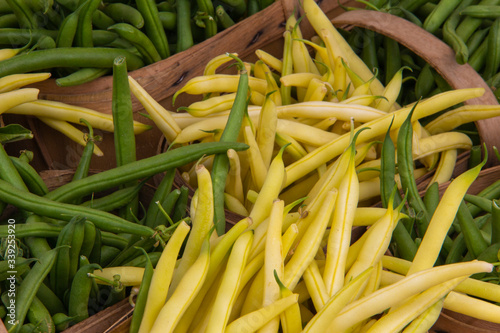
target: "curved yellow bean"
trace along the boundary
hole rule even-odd
[[[322,309],[330,297],[329,296],[318,266],[317,261],[313,260],[303,273],[303,278],[316,310],[318,312]],[[323,251],[321,247],[319,251]]]
[[[259,191],[262,187],[266,178],[267,172],[267,168],[263,160],[262,155],[260,151],[256,141],[252,130],[250,126],[244,126],[243,131],[244,141],[249,147],[247,151],[248,161],[249,164],[253,182],[256,186]]]
[[[431,134],[435,134],[449,131],[463,124],[493,117],[500,116],[500,107],[497,105],[466,105],[447,112],[428,123],[425,127]]]
[[[451,150],[446,150],[442,152],[437,166],[433,176],[429,183],[428,187],[435,182],[439,184],[445,183],[451,179],[455,168],[457,157],[457,149],[449,149]]]
[[[242,203],[244,202],[244,196],[242,180],[240,158],[236,151],[232,149],[227,150],[227,154],[229,161],[229,170],[225,190],[227,193],[234,197]]]
[[[443,307],[449,310],[454,311],[458,313],[464,314],[475,318],[486,321],[499,324],[500,322],[500,308],[498,305],[485,301],[456,292],[450,292],[445,299]]]
[[[413,153],[414,159],[420,159],[433,154],[443,151],[453,149],[460,149],[469,150],[472,146],[472,141],[469,136],[463,133],[459,132],[445,132],[447,133],[442,133],[423,138],[419,140],[417,145],[414,145]]]
[[[204,69],[203,75],[211,75],[215,74],[218,68],[222,65],[226,63],[234,60],[235,59],[229,55],[232,55],[237,57],[239,55],[236,53],[225,53],[210,59]]]
[[[325,97],[327,95],[328,91],[327,83],[323,82],[322,80],[316,79],[312,79],[310,82],[309,86],[308,86],[304,97],[304,101],[322,101]]]
[[[282,72],[283,65],[282,61],[264,50],[259,49],[255,51],[255,55],[267,65],[274,70],[280,73]]]
[[[313,102],[305,102],[288,105],[280,106],[277,107],[278,117],[281,118],[298,117],[322,119],[330,117],[334,117],[339,120],[350,121],[353,117],[355,121],[364,122],[362,123],[373,121],[385,115],[385,113],[371,107],[357,104],[337,103],[321,101],[315,101]]]
[[[120,275],[120,281],[123,286],[137,286],[141,284],[142,279],[144,272],[144,268],[140,267],[124,266],[119,266],[115,267],[106,267],[101,270],[94,270],[93,274],[104,279],[113,281],[115,275]],[[99,284],[106,284],[101,280],[96,278],[96,282]]]
[[[268,167],[271,162],[275,143],[275,139],[278,119],[277,114],[276,104],[270,97],[266,97],[260,113],[257,128],[256,139],[259,149],[261,153],[264,164]]]
[[[184,108],[179,108],[179,109],[187,112],[194,117],[204,117],[208,115],[228,110],[230,110],[234,102],[235,97],[237,93],[231,93],[227,94],[224,94],[220,96],[211,97],[205,100],[195,102]]]
[[[24,73],[22,74],[14,74],[5,76],[0,79],[0,93],[2,93],[18,89],[24,86],[34,83],[43,81],[47,79],[51,76],[51,73]],[[4,48],[0,52],[5,50]]]
[[[443,307],[444,299],[441,299],[434,304],[413,320],[410,324],[406,326],[402,333],[424,333],[429,331],[435,323],[441,314],[442,309]]]
[[[283,76],[280,77],[280,83],[286,87],[291,87],[293,86],[303,88],[307,88],[309,85],[312,79],[316,79],[320,80],[322,79],[321,75],[316,74],[307,72],[302,72],[298,73],[294,73]]]
[[[402,85],[403,71],[406,67],[403,67],[396,72],[393,77],[387,85],[384,90],[382,96],[384,97],[377,100],[374,105],[375,108],[382,111],[389,112],[393,108],[400,93]]]
[[[337,134],[319,129],[313,126],[306,125],[295,121],[284,119],[278,119],[276,131],[282,135],[288,135],[298,141],[305,144],[315,146],[315,147],[323,145],[339,137]]]

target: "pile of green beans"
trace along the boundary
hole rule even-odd
[[[83,118],[81,122],[88,126],[87,142],[82,152],[79,163],[71,180],[58,188],[49,190],[44,179],[30,164],[33,153],[24,151],[19,157],[9,156],[1,143],[0,146],[0,242],[0,288],[1,292],[0,317],[11,333],[30,330],[43,332],[61,331],[118,302],[131,294],[132,286],[125,286],[122,281],[128,278],[122,268],[155,266],[165,245],[180,223],[190,223],[187,186],[174,187],[174,176],[178,167],[198,161],[202,156],[226,153],[228,149],[242,150],[248,148],[244,143],[228,142],[201,143],[171,149],[161,154],[136,161],[133,121],[125,58],[117,57],[113,63],[113,104],[115,147],[118,166],[89,176],[89,168],[96,139],[91,126]],[[152,197],[140,196],[146,183],[155,175],[164,175],[159,186],[150,190]],[[117,271],[112,280],[102,282],[102,278],[90,274],[105,267]]]
[[[456,61],[460,64],[467,63],[476,70],[492,89],[496,96],[500,99],[500,40],[500,0],[441,0],[437,1],[421,0],[371,0],[366,3],[365,9],[377,10],[389,13],[406,19],[425,29],[446,43],[455,51]],[[416,100],[421,97],[426,98],[443,91],[451,90],[447,82],[432,68],[423,60],[408,49],[389,38],[374,32],[356,28],[349,32],[344,32],[352,47],[370,67],[377,70],[378,77],[383,82],[387,83],[396,71],[404,65],[412,69],[404,73],[406,79],[398,102],[402,104]],[[356,8],[346,8],[352,11]]]
[[[383,206],[387,207],[392,190],[395,185],[394,176],[396,169],[396,157],[398,162],[397,168],[401,181],[401,193],[405,194],[403,198],[400,194],[394,202],[395,206],[400,204],[405,199],[407,203],[402,210],[408,217],[399,221],[393,233],[391,251],[395,256],[412,261],[440,200],[440,196],[438,183],[433,183],[428,187],[423,196],[419,192],[413,173],[413,163],[411,159],[413,130],[411,124],[411,112],[398,134],[397,143],[399,149],[395,152],[393,143],[388,132],[383,143],[381,161],[381,197]],[[476,259],[495,263],[500,260],[500,181],[496,181],[476,195],[466,194],[460,205],[453,223],[444,242],[439,256],[435,265],[448,264]],[[495,270],[491,273],[473,276],[480,279],[494,283],[500,283],[500,274]],[[477,161],[476,154],[472,154],[469,167],[481,165],[482,161]]]
[[[69,86],[81,84],[111,73],[114,58],[121,55],[127,58],[128,70],[133,70],[169,57],[213,36],[223,30],[270,5],[273,0],[167,0],[159,2],[148,0],[121,1],[72,0],[40,1],[0,0],[0,49],[16,49],[18,54],[10,58],[0,55],[0,77],[10,74],[37,71],[51,71],[59,86]]]

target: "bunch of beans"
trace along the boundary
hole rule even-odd
[[[500,0],[454,0],[450,1],[402,0],[371,0],[366,3],[365,9],[378,10],[402,17],[423,28],[448,44],[456,52],[456,61],[460,64],[467,63],[475,69],[492,88],[496,96],[500,96],[500,90],[496,90],[500,85],[500,40],[499,36],[500,22]],[[429,64],[395,41],[374,32],[359,28],[355,28],[350,32],[344,32],[350,44],[371,68],[377,68],[380,79],[387,82],[402,65],[408,66],[412,70],[406,72],[405,76],[412,79],[406,81],[404,87],[405,92],[398,102],[404,103],[420,97],[428,97],[440,92],[451,89],[446,82]],[[347,8],[353,10],[356,8]]]
[[[84,1],[70,0],[46,1],[4,0],[0,4],[0,45],[4,50],[0,59],[13,58],[2,62],[0,69],[2,76],[10,74],[41,70],[53,70],[53,76],[60,78],[56,83],[62,86],[74,85],[89,81],[109,73],[114,58],[119,55],[127,56],[129,71],[164,59],[175,53],[181,52],[227,28],[246,17],[255,13],[271,4],[269,0],[246,1],[242,0],[170,0],[159,2],[148,0],[141,0],[129,2],[88,0]]]

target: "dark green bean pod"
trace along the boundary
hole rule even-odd
[[[430,0],[402,0],[399,6],[400,6],[411,12],[415,11],[416,10],[420,7],[422,6]]]
[[[161,60],[161,57],[152,41],[142,31],[127,23],[116,23],[108,28],[108,30],[115,32],[122,38],[126,40],[136,47],[141,54],[146,63],[150,64]]]
[[[158,9],[154,0],[137,0],[136,3],[137,8],[143,17],[144,19],[144,26],[146,34],[155,46],[162,59],[164,59],[170,56],[170,51],[167,36],[160,19],[158,13],[159,13]]]
[[[475,18],[488,19],[495,19],[499,17],[500,17],[500,6],[496,5],[470,5],[463,9],[460,14],[466,16],[470,16]]]
[[[220,138],[220,142],[236,142],[238,136],[240,131],[244,116],[247,111],[247,100],[249,79],[243,63],[241,60],[235,57],[239,66],[240,74],[238,86],[235,99],[232,107],[224,130]],[[213,187],[214,213],[214,225],[218,235],[222,235],[225,231],[225,223],[226,225],[224,202],[224,193],[229,166],[229,160],[226,153],[218,154],[214,157],[211,173]]]
[[[500,242],[496,242],[487,247],[477,258],[478,260],[485,261],[491,263],[495,263],[499,261]]]
[[[22,275],[28,270],[31,263],[37,259],[33,258],[16,257],[14,264],[8,260],[4,260],[0,261],[0,281],[5,281],[9,277],[13,275],[17,277]],[[16,273],[11,273],[13,271]]]
[[[54,264],[58,252],[61,248],[55,248],[43,254],[24,278],[17,290],[16,296],[16,320],[21,323],[23,323],[33,300],[40,286],[51,270]],[[7,329],[11,329],[12,326],[8,321],[4,323]]]
[[[489,32],[489,27],[486,28],[477,30],[469,39],[467,43],[467,46],[469,50],[470,55],[471,54],[477,50],[477,49],[485,39],[487,36]]]
[[[158,262],[162,252],[154,251],[149,253],[147,255],[141,255],[129,261],[124,263],[123,266],[141,267],[145,267],[149,258],[153,266],[155,266]]]
[[[99,198],[94,198],[82,203],[81,206],[90,207],[98,210],[105,211],[109,212],[119,208],[123,207],[139,194],[140,190],[144,184],[144,181],[133,187],[128,187],[121,189],[119,189],[103,197]]]
[[[174,12],[160,11],[159,13],[159,17],[161,22],[164,29],[168,31],[173,31],[176,29],[177,23],[177,14]]]
[[[377,55],[377,44],[375,40],[375,32],[365,29],[360,29],[362,36],[362,41],[361,57],[370,70],[374,70],[375,68],[379,68],[378,60]]]
[[[12,14],[4,14],[0,16],[0,28],[19,28],[19,23],[15,14],[11,13]]]
[[[439,203],[439,185],[437,182],[433,182],[427,189],[425,193],[423,198],[423,202],[430,216],[434,216],[433,215]]]
[[[479,228],[474,222],[473,216],[472,216],[465,203],[466,202],[462,202],[458,210],[457,215],[457,219],[460,225],[461,229],[467,248],[474,258],[477,258],[488,246],[487,242],[483,237]]]
[[[65,330],[69,328],[70,324],[73,319],[72,317],[67,316],[67,314],[63,313],[55,313],[57,314],[53,314],[52,318],[54,322],[56,329],[57,333]]]
[[[488,48],[485,66],[482,76],[485,80],[487,80],[497,73],[500,66],[500,19],[496,19],[490,28],[488,35]]]
[[[29,224],[16,224],[16,237],[21,239],[27,237],[57,237],[59,233],[63,227],[57,225],[51,224],[44,222],[34,222]],[[0,225],[0,237],[5,237],[9,234],[9,230],[7,225]]]
[[[464,196],[464,200],[473,205],[477,207],[476,209],[477,209],[488,212],[488,213],[492,213],[492,199],[490,199],[486,197],[479,195],[467,194]],[[469,207],[472,215],[475,216],[476,210],[473,210],[472,207]]]
[[[70,245],[69,258],[69,281],[71,282],[78,269],[79,265],[79,261],[80,255],[85,238],[86,225],[93,223],[88,223],[84,217],[80,217],[76,219],[76,220]]]
[[[16,16],[19,22],[20,28],[31,29],[38,29],[38,23],[36,17],[31,9],[27,5],[24,1],[18,0],[6,0],[7,3],[11,8],[13,12]]]
[[[456,29],[461,19],[461,10],[473,2],[473,0],[464,0],[459,3],[457,8],[453,12],[446,20],[443,27],[443,40],[454,49],[456,55],[456,59],[459,64],[467,63],[470,52],[467,45],[463,39],[456,33]]]
[[[142,238],[137,241],[131,246],[122,251],[117,255],[115,257],[106,267],[111,267],[120,266],[124,263],[130,261],[140,255],[141,251],[136,248],[144,248],[148,253],[155,247],[156,241],[152,238]]]
[[[391,80],[396,73],[400,70],[402,66],[399,43],[391,38],[388,37],[384,37],[384,47],[386,51],[385,72],[385,84],[387,85]]]
[[[102,239],[101,232],[100,230],[96,228],[96,233],[94,243],[91,252],[88,257],[90,263],[96,263],[100,265],[101,265],[101,250],[103,245],[102,243]]]
[[[132,315],[129,332],[132,333],[138,333],[140,325],[143,317],[150,285],[154,271],[153,265],[147,252],[142,248],[143,255],[146,259],[144,275],[135,302],[134,311]]]
[[[461,261],[463,257],[467,250],[467,246],[464,237],[463,233],[459,233],[454,239],[451,247],[445,260],[445,264],[449,264],[459,262]]]
[[[497,199],[493,199],[495,200],[492,200],[492,205],[491,212],[492,210],[491,229],[491,238],[490,243],[492,244],[499,243],[500,241],[500,207],[499,203]]]
[[[155,222],[155,226],[162,225],[171,225],[175,222],[172,218],[173,211],[179,198],[181,193],[180,189],[175,189],[170,192],[162,202],[158,202],[159,208],[160,210],[157,215]]]
[[[121,253],[121,250],[117,248],[111,246],[103,245],[101,248],[101,257],[100,261],[101,261],[100,265],[103,267],[107,267],[112,260],[120,253]]]
[[[106,4],[104,8],[103,7],[103,12],[106,14],[116,22],[128,23],[139,29],[144,26],[144,19],[141,13],[135,8],[128,4],[117,2],[119,3],[112,3]]]
[[[23,240],[26,245],[27,245],[30,252],[30,256],[37,258],[41,256],[44,253],[50,250],[51,248],[46,238],[40,237],[26,236]],[[17,225],[16,229],[23,225],[28,225],[34,222],[43,222],[43,219],[39,216],[32,214],[26,218],[26,223]],[[15,237],[18,237],[17,233]]]
[[[198,8],[198,12],[201,12],[205,17],[203,20],[205,26],[204,30],[205,34],[204,33],[205,40],[213,36],[217,33],[216,10],[214,9],[214,5],[212,0],[198,0],[196,1]]]
[[[176,169],[170,169],[165,172],[165,174],[160,183],[155,191],[147,209],[145,221],[145,225],[151,227],[155,224],[157,213],[158,215],[159,210],[158,206],[155,202],[160,202],[164,200],[167,195],[171,192],[173,183],[175,177]]]
[[[226,29],[230,27],[235,24],[234,20],[231,18],[222,5],[218,5],[220,6],[217,6],[215,12],[217,19],[218,24],[219,24],[222,29]]]
[[[250,16],[257,13],[259,10],[259,5],[258,0],[248,0],[247,3],[247,16]]]
[[[172,215],[172,219],[174,223],[175,223],[186,217],[187,213],[189,196],[189,190],[186,186],[182,185],[179,189],[180,191],[180,195],[176,202]]]
[[[177,53],[185,50],[189,48],[194,44],[192,31],[191,30],[191,5],[190,0],[176,0],[177,16],[177,36],[176,51]]]
[[[82,68],[66,76],[58,78],[55,81],[58,86],[63,87],[74,86],[89,82],[90,82],[109,73],[111,69],[105,68]]]
[[[49,191],[44,181],[40,176],[36,170],[28,163],[24,161],[19,158],[13,157],[11,155],[10,159],[16,169],[30,192],[42,196],[48,193]]]
[[[33,324],[42,332],[55,332],[55,326],[54,322],[50,313],[41,300],[36,297],[34,297],[28,311],[27,316],[29,322]]]
[[[93,14],[92,19],[92,25],[98,29],[106,30],[108,27],[116,23],[114,19],[109,16],[101,10],[97,9]]]
[[[43,303],[50,313],[53,315],[60,312],[66,312],[66,308],[60,298],[43,282],[39,287],[38,291],[36,295]]]
[[[42,29],[35,29],[31,30],[18,28],[0,28],[0,45],[16,47],[29,45],[31,46],[35,44],[43,37],[49,36],[54,39],[57,38],[58,32],[54,30]]]
[[[123,219],[110,213],[99,211],[94,209],[76,205],[55,202],[49,199],[37,196],[28,192],[18,190],[6,182],[0,179],[0,200],[4,201],[25,210],[30,211],[36,214],[53,218],[65,221],[69,221],[74,216],[80,215],[84,216],[94,223],[99,228],[106,231],[120,232],[140,235],[145,236],[151,236],[155,233],[153,229]]]
[[[87,275],[97,269],[100,269],[100,266],[96,264],[88,264],[78,269],[78,270],[72,282],[71,286],[69,299],[68,314],[70,317],[74,317],[74,322],[77,323],[89,317],[88,307],[89,303],[89,298],[92,287],[92,279]]]
[[[81,196],[104,190],[130,182],[130,181],[152,176],[159,173],[179,167],[198,160],[200,157],[220,153],[224,153],[231,148],[237,151],[244,150],[249,147],[245,144],[234,142],[215,142],[211,143],[200,143],[179,147],[154,156],[142,159],[124,166],[118,167],[92,175],[83,180],[68,183],[57,188],[44,197],[48,199],[58,201],[66,201]]]
[[[415,94],[417,98],[424,98],[430,95],[431,92],[436,86],[435,82],[430,65],[427,62],[422,68],[417,78],[415,85]]]
[[[222,2],[229,6],[234,12],[235,17],[242,17],[242,16],[245,12],[247,8],[246,2],[243,0],[221,0],[221,2]],[[260,9],[260,4],[259,7]]]
[[[25,191],[29,191],[28,187],[27,187],[15,166],[5,150],[4,146],[0,144],[0,179],[1,179],[11,184],[18,189]]]
[[[459,37],[466,42],[467,42],[470,37],[482,24],[483,20],[479,18],[474,18],[469,16],[464,18],[458,26],[456,30]],[[500,5],[500,0],[483,0],[478,3],[478,5]]]
[[[94,13],[97,9],[101,1],[99,0],[86,0],[79,14],[77,27],[75,35],[75,45],[82,47],[93,47],[92,28],[92,18]]]
[[[475,71],[479,73],[482,70],[485,65],[487,57],[488,47],[488,39],[487,37],[471,55],[470,55],[468,63]]]
[[[437,5],[425,20],[423,23],[423,28],[433,34],[437,31],[448,18],[456,8],[464,0],[449,0],[447,1],[439,1]]]
[[[64,292],[69,289],[70,283],[70,252],[72,240],[77,220],[74,217],[71,222],[66,225],[61,231],[57,239],[56,247],[60,248],[55,262],[50,273],[50,287],[60,299],[64,299]]]
[[[79,14],[83,5],[80,5],[77,9],[66,16],[62,22],[60,28],[59,26],[56,42],[57,47],[69,47],[73,46],[74,39],[75,37],[78,24]]]

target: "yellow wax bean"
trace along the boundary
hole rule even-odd
[[[227,193],[224,193],[224,201],[226,209],[227,209],[242,216],[248,216],[248,211],[241,201],[239,200],[235,197]]]
[[[151,333],[160,332],[172,332],[184,313],[195,297],[203,285],[208,271],[210,259],[210,247],[208,238],[206,238],[197,258],[184,274],[178,284],[175,288],[171,296],[163,306],[150,331]]]
[[[337,194],[336,190],[328,192],[318,213],[315,218],[308,227],[297,246],[293,255],[285,266],[283,284],[288,288],[293,290],[305,270],[314,258],[320,244],[327,225],[330,220],[332,212],[334,210]]]
[[[218,68],[224,64],[234,60],[235,59],[229,55],[236,56],[237,58],[238,54],[236,53],[226,53],[215,57],[209,60],[206,66],[205,66],[203,75],[211,75],[215,74]]]
[[[168,140],[172,141],[180,131],[179,127],[171,116],[171,114],[164,108],[153,98],[149,95],[146,91],[136,80],[129,76],[130,90],[139,101],[151,117],[152,119]]]
[[[484,119],[500,116],[500,107],[497,105],[466,105],[447,112],[428,123],[425,127],[431,134],[435,134],[449,131],[463,124]]]
[[[225,74],[215,74],[209,75],[195,77],[189,80],[181,89],[177,90],[173,97],[173,104],[177,96],[182,93],[185,93],[193,95],[212,93],[227,93],[236,92],[238,85],[239,75]],[[253,77],[249,77],[249,88],[263,94],[266,92],[267,84],[265,80]]]
[[[260,151],[251,128],[250,126],[243,127],[244,141],[249,147],[247,151],[248,161],[249,164],[253,182],[256,186],[259,191],[262,187],[266,178],[267,168],[263,160],[262,155]]]
[[[188,112],[191,115],[195,117],[204,117],[208,115],[223,111],[230,110],[234,102],[235,97],[237,93],[232,93],[219,96],[211,97],[205,100],[192,103],[187,107],[178,109]]]
[[[365,162],[361,164],[356,167],[356,171],[358,172],[358,178],[360,182],[368,180],[380,176],[381,159],[377,159]]]
[[[198,165],[196,171],[198,182],[198,186],[197,190],[198,194],[195,214],[191,216],[192,220],[192,229],[188,237],[182,257],[172,279],[171,291],[173,292],[187,271],[198,258],[204,239],[208,237],[210,231],[213,225],[213,193],[211,176],[209,171],[202,165]]]
[[[450,292],[445,299],[443,307],[449,310],[454,311],[458,313],[464,314],[475,318],[486,321],[499,324],[500,322],[500,306],[472,297],[456,292]]]
[[[320,165],[329,161],[342,153],[345,148],[350,144],[350,134],[346,133],[335,140],[319,148],[302,158],[302,159],[287,166],[287,175],[286,186],[287,186],[318,167]],[[425,100],[418,104],[413,113],[413,120],[417,120],[435,113],[468,99],[481,96],[485,90],[481,88],[466,89],[454,90],[439,94]],[[366,142],[384,134],[392,120],[393,125],[392,129],[399,128],[407,116],[411,109],[406,107],[392,113],[387,114],[365,124],[364,127],[370,128],[361,132],[357,140],[358,143]]]
[[[455,168],[457,157],[457,149],[450,149],[442,152],[437,166],[433,176],[430,181],[428,186],[432,185],[432,183],[436,182],[439,184],[445,183],[451,179]]]
[[[382,262],[379,260],[373,267],[374,267],[374,269],[368,280],[364,289],[359,297],[364,297],[377,290],[381,287],[380,286],[381,277],[383,269]]]
[[[33,88],[21,88],[23,89],[18,89],[11,91],[5,92],[0,94],[1,105],[0,108],[0,114],[6,112],[10,113],[14,113],[12,109],[26,103],[32,103],[38,99],[39,89]],[[43,114],[40,116],[48,116]]]
[[[276,131],[282,134],[288,135],[298,141],[309,145],[316,146],[320,146],[325,144],[339,137],[337,134],[326,131],[324,131],[313,126],[302,124],[296,121],[289,120],[283,119],[278,119]]]
[[[294,294],[289,296],[278,300],[272,304],[245,315],[237,319],[229,324],[226,329],[224,333],[238,333],[247,331],[254,332],[262,327],[273,318],[280,315],[284,311],[291,306],[297,303],[298,295]]]
[[[447,294],[458,284],[466,278],[464,277],[458,277],[444,282],[425,290],[421,293],[406,300],[395,308],[392,308],[390,312],[384,316],[381,317],[366,333],[376,333],[399,332],[414,319],[441,299]]]
[[[382,96],[384,97],[377,100],[374,105],[375,108],[382,111],[389,112],[396,102],[401,90],[402,85],[403,71],[406,68],[404,67],[397,71],[385,88]]]
[[[176,263],[176,261],[185,238],[190,230],[190,226],[185,222],[183,220],[175,230],[163,251],[157,264],[150,283],[150,288],[148,293],[146,305],[144,311],[144,315],[139,329],[139,333],[149,332],[167,298],[170,283]]]
[[[285,133],[276,132],[275,140],[277,144],[281,147],[285,147],[285,152],[287,152],[294,160],[298,160],[307,154],[307,152],[303,146],[299,142],[289,135]]]
[[[312,79],[316,79],[320,80],[322,79],[321,75],[316,74],[307,72],[301,72],[299,73],[295,73],[289,74],[285,76],[281,76],[280,79],[281,84],[285,86],[286,87],[290,87],[295,86],[293,87],[307,88],[309,85]]]
[[[339,101],[343,100],[345,95],[347,98],[346,90],[348,89],[349,83],[347,79],[346,69],[342,64],[342,57],[337,57],[333,59],[334,67],[333,71],[334,81],[332,86],[334,91],[336,91],[336,96]]]
[[[441,313],[444,301],[442,298],[416,318],[408,325],[405,328],[401,333],[425,333],[429,331],[435,323],[439,317]]]
[[[345,265],[351,237],[351,231],[355,210],[358,204],[360,190],[354,161],[355,151],[354,141],[344,154],[348,157],[349,163],[346,172],[338,188],[338,197],[335,206],[327,248],[327,259],[324,270],[323,277],[329,295],[332,296],[344,285]]]
[[[284,311],[280,315],[280,320],[283,333],[301,333],[302,329],[301,313],[299,303],[298,303],[291,306]],[[293,295],[293,292],[287,288],[278,280],[280,291],[280,297],[283,298]]]
[[[432,287],[439,284],[458,277],[462,277],[481,272],[490,272],[493,267],[491,264],[480,261],[471,261],[469,262],[459,263],[439,266],[424,270],[408,276],[398,282],[380,289],[367,296],[350,303],[334,318],[329,329],[339,332],[344,332],[351,327],[362,321],[391,307],[398,304],[406,299]]]
[[[457,212],[459,206],[467,190],[477,177],[484,163],[484,162],[477,166],[464,172],[452,181],[443,195],[430,221],[425,234],[414,258],[412,265],[409,270],[408,275],[413,274],[421,270],[429,268],[433,266],[439,254],[444,240]]]
[[[319,122],[314,123],[313,126],[319,129],[325,130],[325,131],[329,129],[337,120],[338,119],[334,117],[330,117],[319,121]]]
[[[386,208],[372,207],[357,207],[354,215],[353,226],[365,226],[372,225],[386,213]]]
[[[255,51],[255,55],[261,60],[268,66],[274,70],[280,73],[282,72],[283,64],[283,62],[269,53],[263,50],[259,49]]]
[[[284,183],[286,176],[283,160],[283,149],[280,149],[280,151],[274,158],[269,168],[265,179],[261,189],[251,210],[249,216],[253,221],[253,228],[257,227],[264,219],[268,217],[271,209],[273,200],[278,198]]]
[[[238,237],[232,248],[222,280],[216,296],[212,311],[205,332],[211,332],[215,333],[222,332],[227,324],[232,306],[236,300],[238,287],[240,283],[242,274],[245,266],[253,236],[253,231],[247,231]]]
[[[367,122],[375,120],[385,115],[384,113],[378,110],[368,106],[353,104],[328,102],[322,101],[316,101],[312,102],[305,102],[281,106],[277,107],[278,118],[298,117],[322,119],[330,117],[334,117],[339,120],[348,121],[353,117],[355,121],[362,122]]]
[[[325,97],[328,91],[326,84],[326,83],[319,79],[312,79],[309,84],[307,88],[306,93],[304,97],[304,101],[322,101]]]
[[[413,137],[414,141],[413,145],[414,145],[418,146],[419,142],[421,139],[430,137],[431,135],[420,123],[419,121],[416,121],[412,124],[414,132],[414,136]],[[439,161],[439,153],[431,153],[424,157],[425,158],[420,159],[420,162],[425,165],[428,170],[430,170],[434,169]]]
[[[112,116],[110,114],[106,114],[90,109],[54,101],[44,100],[35,100],[38,89],[33,94],[32,100],[16,106],[11,106],[7,113],[29,115],[41,117],[51,118],[70,122],[80,124],[80,119],[84,119],[88,121],[93,128],[113,132],[114,128]],[[139,134],[151,128],[151,126],[134,121],[134,133]],[[17,92],[21,93],[26,89],[30,89],[30,93],[32,88],[26,88],[14,91],[9,93],[10,94]],[[29,93],[25,96],[28,97]]]
[[[363,80],[367,81],[373,78],[373,72],[368,67],[352,49],[351,47],[333,25],[330,20],[323,11],[316,3],[314,0],[305,0],[303,3],[303,7],[307,18],[318,35],[321,36],[321,29],[327,29],[335,42],[335,48],[342,52],[342,55],[354,72],[358,74]],[[378,79],[373,79],[370,86],[372,93],[378,95],[382,94],[384,88]]]
[[[124,286],[137,286],[141,284],[142,279],[144,272],[144,268],[140,267],[124,266],[118,266],[116,267],[106,267],[101,270],[94,270],[93,274],[104,279],[113,281],[115,275],[120,275],[120,283]],[[101,280],[96,278],[96,282],[99,284],[106,284]]]
[[[418,144],[412,152],[414,159],[420,159],[433,154],[443,151],[453,149],[462,149],[469,150],[472,146],[472,141],[469,136],[463,133],[459,132],[445,132],[447,133],[442,133],[423,138],[419,140]]]
[[[43,81],[47,79],[51,76],[51,73],[24,73],[22,74],[14,74],[5,76],[0,79],[0,93],[2,93],[15,90],[25,86],[31,84]]]
[[[10,48],[0,49],[0,61],[3,60],[9,59],[17,55],[20,51],[24,49],[25,48],[15,48],[17,49]]]
[[[354,279],[350,281],[344,286],[332,297],[331,296],[326,304],[323,307],[312,319],[308,321],[303,331],[304,333],[315,332],[327,332],[332,319],[347,305],[360,290],[369,278],[373,268],[370,268],[365,271]]]
[[[271,163],[275,140],[278,119],[277,114],[276,104],[271,98],[267,97],[262,107],[259,117],[256,136],[256,141],[262,156],[263,161],[267,168]]]
[[[186,112],[169,112],[171,116],[176,122],[181,129],[183,129],[188,126],[192,125],[202,120],[198,117],[195,117]],[[261,110],[261,106],[253,105],[249,105],[248,112],[251,117],[257,117]],[[208,118],[219,117],[223,116],[227,117],[230,113],[230,109],[226,109],[228,110],[218,112],[213,114],[210,114],[203,118]]]
[[[77,128],[65,121],[53,118],[39,116],[38,118],[44,123],[50,127],[60,132],[69,138],[73,141],[81,145],[82,146],[86,146],[85,134]],[[96,145],[94,145],[94,149],[93,153],[97,156],[103,156],[102,150]]]
[[[351,104],[355,105],[368,106],[374,102],[375,101],[381,98],[380,96],[376,96],[367,94],[362,94],[354,95],[353,93],[352,97],[350,97],[338,103],[345,104]]]
[[[225,190],[227,193],[234,197],[242,203],[244,202],[244,196],[242,180],[241,169],[241,165],[239,156],[235,150],[230,149],[226,152],[229,160],[229,170]]]
[[[327,291],[316,261],[314,259],[304,272],[303,277],[307,288],[313,302],[315,308],[318,313],[321,310],[328,300],[330,298]],[[319,250],[322,251],[322,249]]]
[[[284,42],[283,49],[282,66],[281,77],[284,77],[288,75],[293,73],[292,45],[292,38],[291,31],[287,29],[283,34],[283,38]],[[281,84],[280,89],[280,93],[282,97],[282,104],[287,105],[292,103],[291,88]]]

